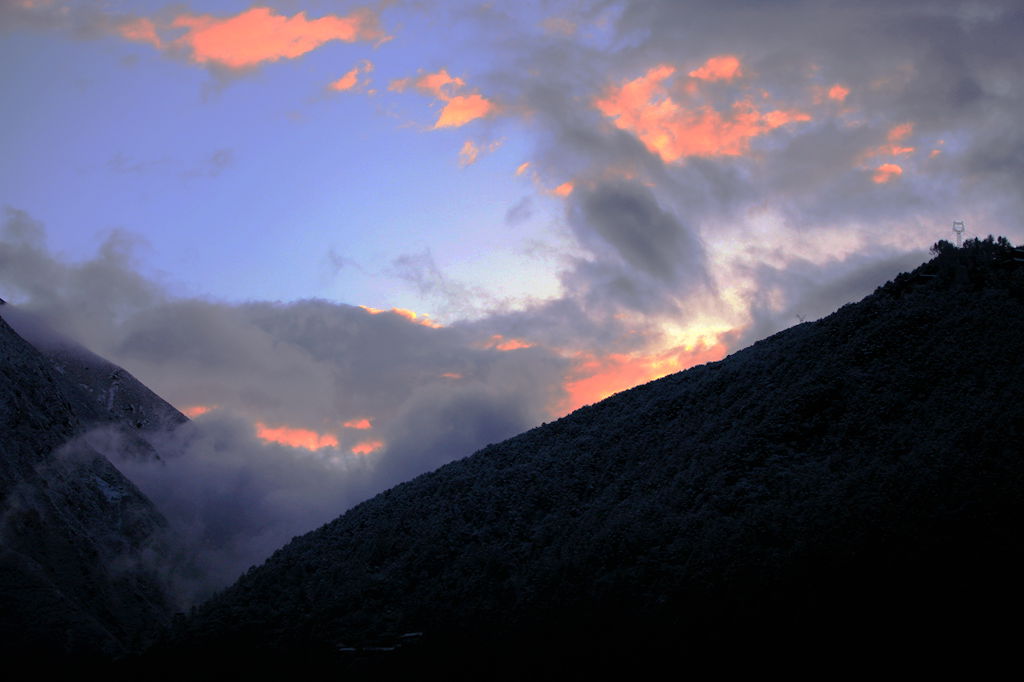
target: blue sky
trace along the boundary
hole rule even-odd
[[[430,17],[414,11],[395,23],[397,38],[378,46],[367,42],[326,44],[298,59],[268,63],[245,75],[211,76],[206,70],[168,58],[150,46],[111,36],[80,40],[61,33],[29,30],[5,33],[1,47],[4,63],[19,65],[2,71],[5,100],[19,103],[2,135],[8,159],[0,168],[4,204],[24,208],[46,224],[50,247],[75,259],[89,254],[109,230],[124,230],[140,238],[136,254],[140,269],[190,294],[232,300],[326,297],[359,304],[423,308],[425,302],[390,273],[390,262],[403,254],[430,251],[446,271],[474,280],[500,297],[557,294],[557,281],[528,258],[519,258],[525,277],[495,275],[522,252],[527,241],[544,237],[552,209],[539,205],[539,214],[509,229],[504,225],[507,208],[534,191],[530,183],[513,175],[531,152],[520,125],[512,121],[479,122],[457,129],[429,130],[439,108],[420,93],[386,93],[388,81],[443,67],[470,81],[481,60],[441,55]],[[326,85],[363,60],[372,60],[374,96],[361,92],[328,92]],[[459,148],[468,140],[501,146],[469,167],[460,166]]]

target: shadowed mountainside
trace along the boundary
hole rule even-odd
[[[71,342],[57,338],[7,304],[0,307],[0,503],[0,651],[6,656],[86,657],[122,655],[145,645],[168,623],[173,609],[158,570],[166,563],[165,520],[146,497],[90,444],[87,432],[99,425],[106,426],[134,456],[157,456],[140,433],[188,420],[128,373]],[[41,346],[33,346],[8,325],[8,317]]]
[[[761,662],[769,658],[834,661],[959,654],[992,658],[1012,649],[1013,631],[999,626],[998,612],[1019,613],[1022,537],[1018,522],[1024,497],[1024,263],[1008,242],[989,238],[958,249],[940,241],[935,259],[821,320],[792,327],[732,356],[632,389],[388,490],[286,546],[195,612],[153,656],[205,655],[228,662],[311,659],[352,671],[498,675],[537,671],[549,674],[643,667],[651,662]],[[407,632],[424,632],[417,645],[388,651]]]

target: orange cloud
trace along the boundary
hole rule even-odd
[[[515,172],[515,176],[520,176],[526,171],[530,164],[530,162],[524,162],[518,166]]]
[[[877,167],[872,177],[873,182],[880,184],[889,182],[892,178],[903,174],[903,169],[899,165],[892,163],[884,163]]]
[[[890,142],[896,142],[902,140],[908,136],[913,132],[914,125],[911,121],[894,126],[887,134],[887,140]]]
[[[453,78],[448,73],[446,69],[442,69],[435,73],[429,73],[424,75],[415,81],[415,86],[422,91],[439,99],[446,100],[452,97],[456,91],[465,85],[463,79],[457,77]]]
[[[913,153],[916,148],[912,146],[904,146],[899,143],[913,133],[914,126],[913,122],[907,122],[892,127],[886,135],[887,143],[879,146],[870,148],[860,155],[859,162],[863,163],[870,158],[881,156],[898,156]],[[887,163],[877,168],[873,179],[877,183],[887,182],[892,176],[902,174],[902,169],[894,163]],[[887,168],[885,172],[880,169]],[[898,171],[891,170],[895,167]]]
[[[689,76],[701,80],[710,81],[731,80],[742,75],[740,61],[735,55],[722,55],[709,58],[701,67],[689,72]]]
[[[272,428],[261,422],[256,422],[256,435],[261,439],[297,448],[301,448],[313,451],[329,447],[337,447],[339,443],[336,436],[329,433],[319,434],[312,430],[288,427],[287,426]]]
[[[509,351],[533,347],[535,344],[519,339],[506,339],[503,335],[497,334],[493,334],[483,347],[487,348],[492,348],[501,351]]]
[[[443,378],[458,380],[463,378],[462,374],[454,372],[446,372],[439,375]]]
[[[561,411],[568,412],[583,406],[597,402],[614,394],[633,387],[697,365],[722,359],[728,353],[725,344],[716,341],[691,347],[682,346],[651,355],[640,355],[612,354],[602,357],[591,356],[586,358],[572,370],[565,385],[568,398]]]
[[[459,165],[464,167],[472,164],[477,160],[480,149],[470,140],[466,140],[459,152],[460,161]]]
[[[835,84],[829,89],[828,94],[829,99],[840,102],[844,102],[850,91],[849,89],[839,84]]]
[[[114,30],[122,37],[131,41],[148,43],[158,48],[162,48],[164,44],[157,33],[155,23],[151,20],[147,18],[137,18],[125,22],[118,25]]]
[[[335,90],[342,91],[351,89],[357,84],[359,71],[358,67],[347,72],[341,77],[329,85],[330,88]]]
[[[309,21],[303,11],[291,17],[275,14],[271,8],[254,7],[232,17],[184,14],[178,16],[170,23],[173,29],[186,29],[185,34],[173,41],[171,47],[188,51],[193,62],[201,64],[214,63],[235,69],[252,67],[265,62],[297,58],[330,41],[354,42],[358,40],[379,40],[386,37],[377,25],[377,16],[368,10],[359,10],[347,16],[326,16]]]
[[[899,155],[912,153],[916,149],[913,147],[907,147],[896,144],[909,136],[913,131],[914,125],[911,121],[893,127],[887,134],[887,139],[890,144],[884,146],[880,148],[880,153],[886,153],[894,155]]]
[[[417,324],[432,328],[441,328],[443,325],[433,321],[427,316],[422,316],[411,310],[394,307],[388,310],[374,308],[369,306],[359,305],[358,307],[366,311],[372,315],[387,313],[395,314]]]
[[[446,103],[433,127],[435,129],[447,127],[459,127],[473,120],[487,116],[495,110],[494,103],[477,93],[457,94],[466,84],[462,78],[451,76],[445,68],[435,73],[427,73],[413,80],[408,78],[391,81],[388,90],[402,92],[411,85],[421,92]]]
[[[929,154],[929,158],[934,158],[942,153],[940,149],[932,149]]]
[[[355,87],[358,83],[358,78],[361,73],[367,73],[373,70],[373,65],[369,60],[365,60],[343,75],[343,76],[329,84],[329,88],[339,91],[349,90]]]
[[[384,444],[380,441],[362,441],[350,449],[355,454],[370,454],[382,448]]]
[[[739,156],[747,152],[752,139],[789,123],[810,121],[811,115],[797,110],[774,110],[762,113],[750,98],[734,101],[729,115],[724,115],[709,105],[690,107],[683,106],[669,95],[664,82],[675,74],[675,68],[669,65],[660,65],[649,70],[644,76],[610,89],[606,97],[595,102],[595,106],[619,128],[633,133],[651,152],[659,155],[666,163],[689,157]]]
[[[372,428],[371,420],[367,418],[361,418],[348,421],[343,423],[343,427],[360,430],[364,430]]]
[[[459,127],[475,119],[485,117],[495,109],[493,103],[482,96],[475,93],[468,95],[461,95],[450,98],[447,102],[434,126],[435,129],[446,127]]]
[[[553,194],[560,197],[566,197],[570,195],[574,189],[574,183],[570,181],[567,181],[554,188],[552,191]]]
[[[210,406],[197,405],[185,407],[180,411],[188,417],[193,418],[205,414],[216,408],[218,406]]]

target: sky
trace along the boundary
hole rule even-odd
[[[1024,6],[1017,0],[944,1],[688,0],[487,2],[414,0],[362,4],[341,1],[219,2],[0,0],[0,211],[0,296],[124,367],[191,417],[202,434],[181,447],[179,475],[134,473],[168,503],[206,494],[213,516],[230,477],[237,500],[258,499],[265,544],[232,560],[242,566],[282,538],[321,522],[377,491],[631,386],[724,356],[798,322],[820,318],[928,258],[928,249],[962,219],[966,238],[992,234],[1023,242],[1024,132],[1021,125]],[[212,483],[183,496],[165,482],[205,477]]]

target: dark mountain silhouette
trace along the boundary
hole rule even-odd
[[[136,457],[158,456],[141,434],[188,420],[121,368],[50,332],[32,318],[7,305],[1,305],[0,316],[0,650],[7,659],[44,654],[50,660],[122,655],[145,645],[170,619],[173,608],[159,573],[166,564],[165,521],[146,497],[90,444],[89,434],[115,438]],[[37,344],[31,344],[11,327],[9,320]]]
[[[1013,652],[1019,630],[1024,482],[1024,271],[1019,250],[990,238],[958,249],[940,241],[933,260],[820,321],[801,324],[728,357],[627,391],[386,491],[319,529],[296,539],[196,611],[151,656],[152,662],[217,657],[230,666],[271,661],[315,661],[350,672],[493,677],[639,670],[655,663],[690,672],[698,662],[722,667],[780,662],[821,662],[835,669],[892,656],[941,664],[953,656],[985,661]]]

